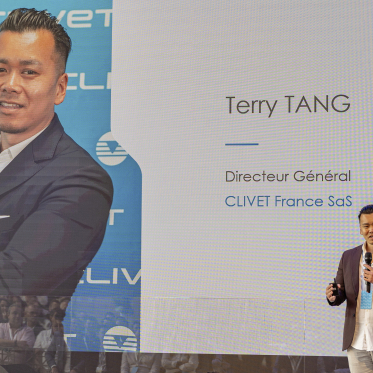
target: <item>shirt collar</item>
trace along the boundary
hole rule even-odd
[[[366,240],[362,246],[362,258],[364,259],[362,259],[365,264],[365,255],[367,251],[366,250],[366,244],[367,246]],[[372,262],[373,264],[373,259]]]
[[[12,146],[5,150],[0,153],[0,157],[3,153],[8,153],[11,159],[13,159],[30,143],[44,131],[48,126],[29,138],[19,143]],[[1,140],[1,134],[0,136],[0,142]]]

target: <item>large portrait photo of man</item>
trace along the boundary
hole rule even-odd
[[[110,130],[111,28],[112,17],[111,0],[97,5],[87,2],[80,3],[78,8],[71,0],[60,6],[49,6],[46,1],[25,2],[17,1],[0,9],[0,304],[0,365],[11,371],[13,365],[18,371],[63,372],[109,371],[111,352],[137,351],[139,347],[140,287],[140,241],[141,173],[137,164],[115,140]],[[118,353],[111,361],[118,361]]]

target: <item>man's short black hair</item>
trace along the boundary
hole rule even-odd
[[[358,216],[359,222],[360,220],[360,218],[362,214],[372,214],[373,212],[373,205],[368,205],[364,207],[360,210],[360,212]]]
[[[71,40],[63,26],[59,24],[59,20],[46,11],[47,10],[38,11],[34,8],[19,8],[12,11],[4,21],[0,25],[0,32],[5,31],[11,31],[20,33],[30,31],[34,31],[43,29],[51,32],[54,38],[56,52],[61,56],[61,71],[64,72],[69,54],[71,50]]]
[[[60,309],[61,308],[56,308],[51,311],[49,315],[51,317],[49,318],[54,318],[60,321],[63,321],[65,316],[65,311]]]

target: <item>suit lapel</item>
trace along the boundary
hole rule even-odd
[[[351,260],[350,259],[351,270],[352,282],[356,296],[358,296],[359,290],[359,278],[360,262],[362,254],[362,245],[360,245],[353,250]]]
[[[5,193],[15,188],[26,181],[45,166],[42,161],[48,160],[54,157],[57,145],[64,131],[56,114],[55,115],[47,129],[46,129],[20,152],[15,158],[0,174],[0,197]]]
[[[0,196],[16,187],[24,182],[31,177],[42,168],[42,166],[34,162],[31,144],[29,144],[0,174]]]

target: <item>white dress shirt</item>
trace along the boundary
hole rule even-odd
[[[11,341],[27,341],[28,347],[32,348],[35,342],[35,338],[33,330],[25,325],[23,325],[13,334],[9,323],[0,323],[0,339]],[[27,349],[13,350],[11,354],[6,354],[2,353],[0,359],[0,364],[4,365],[11,364],[23,364],[27,361],[30,356],[30,351]]]
[[[0,172],[2,172],[5,168],[22,150],[38,136],[48,127],[45,127],[40,131],[36,134],[29,138],[19,143],[12,146],[5,150],[0,153]],[[1,134],[0,136],[0,144],[1,142]]]

